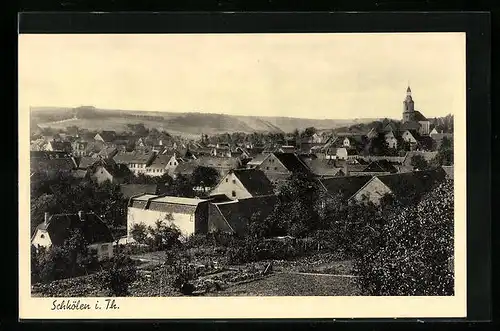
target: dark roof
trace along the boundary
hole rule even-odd
[[[323,179],[319,181],[329,194],[333,195],[340,194],[342,198],[347,199],[351,198],[354,194],[360,190],[373,176],[348,176],[344,177],[339,177]]]
[[[446,175],[445,171],[440,166],[439,168],[423,171],[417,171],[387,175],[381,175],[376,177],[386,184],[396,196],[403,196],[409,193],[413,194],[420,195],[428,191],[438,182],[444,179]]]
[[[217,207],[221,214],[234,232],[243,234],[247,232],[250,219],[254,213],[259,213],[259,219],[264,220],[273,210],[278,200],[275,195],[270,195],[268,196],[263,196],[237,200],[231,202],[215,203],[214,205]]]
[[[71,151],[72,149],[71,142],[67,141],[52,141],[48,143],[51,144],[53,150],[56,151]]]
[[[173,153],[170,153],[166,154],[160,154],[155,157],[153,161],[149,167],[154,168],[165,168],[172,157],[173,155]]]
[[[442,166],[442,167],[445,172],[448,178],[449,177],[451,179],[455,178],[454,177],[454,167],[452,166]]]
[[[414,111],[414,117],[415,121],[428,121],[428,120],[422,113],[418,111]]]
[[[78,159],[78,168],[82,169],[86,169],[91,166],[96,162],[99,161],[99,158],[89,157],[82,157]]]
[[[274,153],[274,154],[279,160],[289,171],[294,172],[308,173],[310,170],[304,162],[300,160],[300,159],[296,154],[292,153]]]
[[[121,152],[116,154],[113,158],[114,159],[116,163],[121,163],[125,164],[132,163],[144,163],[147,165],[151,164],[155,155],[152,151],[148,150],[143,150],[145,151],[140,150],[142,151],[125,152]]]
[[[434,142],[434,140],[429,136],[419,136],[417,140],[420,146],[428,150],[432,149]]]
[[[97,162],[96,162],[92,165],[91,169],[95,170],[99,166],[103,166],[109,174],[116,178],[123,178],[131,174],[131,172],[129,168],[124,164],[118,164],[112,159],[102,159]]]
[[[58,214],[50,216],[48,224],[42,223],[37,226],[37,229],[46,230],[49,234],[52,244],[56,246],[62,245],[69,235],[71,230],[76,229],[81,229],[85,239],[89,244],[111,242],[114,240],[110,230],[100,217],[93,213],[83,213],[84,221],[80,221],[78,214]]]
[[[178,174],[187,175],[191,175],[194,171],[198,165],[198,164],[193,161],[189,161],[187,162],[179,163],[176,168],[175,167],[174,173]]]
[[[410,131],[415,130],[419,130],[421,125],[418,122],[414,121],[410,121],[408,122],[402,123],[400,127],[400,131],[404,131],[408,130]]]
[[[405,158],[403,162],[404,165],[410,166],[412,157],[416,155],[420,155],[428,162],[435,158],[437,154],[437,152],[431,152],[413,151],[409,151],[411,152],[407,152]]]
[[[123,184],[121,185],[120,186],[120,190],[123,195],[124,198],[127,199],[132,198],[130,197],[135,196],[143,194],[157,194],[157,185],[155,184]]]
[[[30,151],[30,172],[49,172],[66,171],[70,171],[76,168],[76,165],[74,159],[65,153],[58,152],[32,151]]]
[[[307,159],[305,161],[310,169],[311,169],[312,173],[318,176],[326,176],[324,177],[333,176],[337,176],[341,171],[343,174],[343,169],[335,166],[335,162],[332,162],[332,160],[316,159]]]
[[[374,161],[369,164],[364,170],[364,172],[388,172],[393,173],[397,172],[397,168],[390,162],[386,160],[377,160],[379,161]]]
[[[347,150],[346,148],[347,154],[348,155],[358,155],[358,151],[356,149],[352,148],[348,148]]]
[[[113,141],[116,137],[116,132],[114,131],[100,131],[99,134],[105,142],[109,142]]]
[[[241,161],[237,158],[227,157],[217,157],[203,156],[193,161],[196,165],[201,166],[216,168],[220,168],[228,170],[232,169],[236,169],[241,165]]]
[[[237,170],[233,170],[234,175],[240,180],[243,185],[252,196],[256,196],[267,195],[273,194],[274,191],[272,183],[269,180],[265,173],[260,170],[254,169],[239,169]]]

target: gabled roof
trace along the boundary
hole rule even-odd
[[[109,142],[113,141],[116,137],[116,132],[114,131],[102,131],[98,133],[105,142]]]
[[[335,176],[339,175],[339,173],[343,173],[343,169],[339,167],[335,167],[335,164],[329,160],[317,159],[307,159],[305,161],[310,169],[311,169],[312,173],[318,176],[322,176],[326,177]]]
[[[415,121],[428,121],[428,119],[420,112],[415,110],[414,113],[414,117]]]
[[[417,171],[377,176],[396,196],[401,195],[405,195],[409,193],[413,194],[420,195],[430,190],[434,185],[436,183],[444,179],[446,175],[445,171],[440,166],[439,168],[423,171]]]
[[[260,165],[268,156],[269,158],[269,154],[259,154],[257,155],[250,160],[247,164],[254,165]]]
[[[71,142],[67,141],[50,141],[49,143],[54,151],[71,151],[72,149]]]
[[[306,173],[310,172],[310,170],[304,162],[300,160],[300,159],[296,154],[292,153],[274,153],[274,154],[283,165],[290,171],[296,173],[300,172],[301,173]]]
[[[135,196],[143,194],[157,194],[157,184],[124,184],[120,185],[120,191],[125,199],[128,199],[134,196]]]
[[[348,176],[344,177],[337,177],[325,179],[321,179],[320,182],[322,186],[329,194],[334,195],[340,194],[341,197],[345,199],[349,199],[363,187],[374,176]]]
[[[148,150],[143,150],[145,151],[122,152],[117,153],[113,158],[114,159],[116,163],[121,163],[125,164],[132,163],[143,163],[147,165],[151,164],[155,155],[152,151]]]
[[[96,162],[100,160],[98,159],[100,158],[88,157],[85,156],[78,159],[78,168],[82,169],[86,169],[91,166]]]
[[[67,154],[62,152],[31,151],[30,152],[30,169],[31,173],[36,172],[42,172],[65,171],[70,171],[76,168],[75,160]]]
[[[415,121],[410,121],[408,122],[402,123],[400,127],[400,131],[404,131],[409,130],[410,132],[413,130],[419,130],[421,126],[420,123],[419,123]]]
[[[126,177],[131,174],[131,172],[129,168],[124,164],[118,164],[112,159],[101,159],[96,162],[90,167],[91,171],[95,172],[96,168],[100,166],[104,167],[109,174],[116,178],[122,178]]]
[[[100,217],[94,213],[83,213],[83,221],[81,221],[78,214],[57,214],[50,216],[48,224],[44,222],[38,225],[36,229],[44,230],[48,232],[53,245],[57,246],[62,245],[69,236],[72,229],[81,229],[85,239],[89,244],[100,243],[105,243],[114,241],[110,230]]]
[[[403,162],[403,166],[404,165],[410,166],[412,157],[416,155],[420,155],[428,162],[432,160],[436,157],[437,153],[438,152],[429,152],[413,151],[409,151],[411,152],[407,152],[406,156]]]
[[[258,212],[259,220],[264,220],[273,210],[278,200],[275,195],[270,195],[268,196],[263,196],[237,200],[229,202],[213,203],[217,208],[229,226],[234,232],[243,234],[247,232],[248,228],[248,224],[251,220],[253,214]]]
[[[454,166],[442,166],[442,168],[445,172],[448,178],[453,179],[454,179]]]
[[[159,168],[164,169],[168,164],[168,163],[174,154],[175,153],[169,153],[167,154],[160,154],[156,156],[150,165],[149,168]]]
[[[379,161],[374,161],[369,164],[364,170],[364,172],[388,172],[393,173],[397,172],[397,168],[390,162],[386,160],[377,160]]]
[[[254,196],[269,195],[274,193],[273,185],[263,171],[255,169],[237,169],[232,171],[251,195]]]

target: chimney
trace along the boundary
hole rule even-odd
[[[84,214],[83,211],[79,210],[81,211],[78,211],[79,220],[83,222],[84,220],[84,216],[83,218]]]
[[[48,225],[50,217],[50,216],[49,212],[45,212],[44,215],[44,224],[47,225]]]

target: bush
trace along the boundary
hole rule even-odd
[[[453,256],[453,222],[454,218],[453,195],[453,186],[450,181],[446,181],[424,197],[416,206],[392,206],[388,212],[385,222],[375,231],[360,232],[361,242],[356,252],[355,265],[356,273],[361,276],[361,286],[368,295],[453,295],[454,281],[454,276],[449,267],[449,263]]]
[[[98,276],[102,289],[107,291],[109,296],[127,296],[129,293],[128,289],[131,284],[138,279],[137,269],[134,262],[128,256],[121,254],[117,254],[110,260],[103,264],[103,270]]]

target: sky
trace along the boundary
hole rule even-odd
[[[105,35],[23,34],[19,36],[19,107],[40,106],[75,107],[88,104],[100,108],[156,111],[221,113],[234,115],[283,116],[306,118],[400,118],[408,83],[411,87],[416,108],[429,118],[465,111],[465,34],[460,33],[367,34],[207,34]]]

